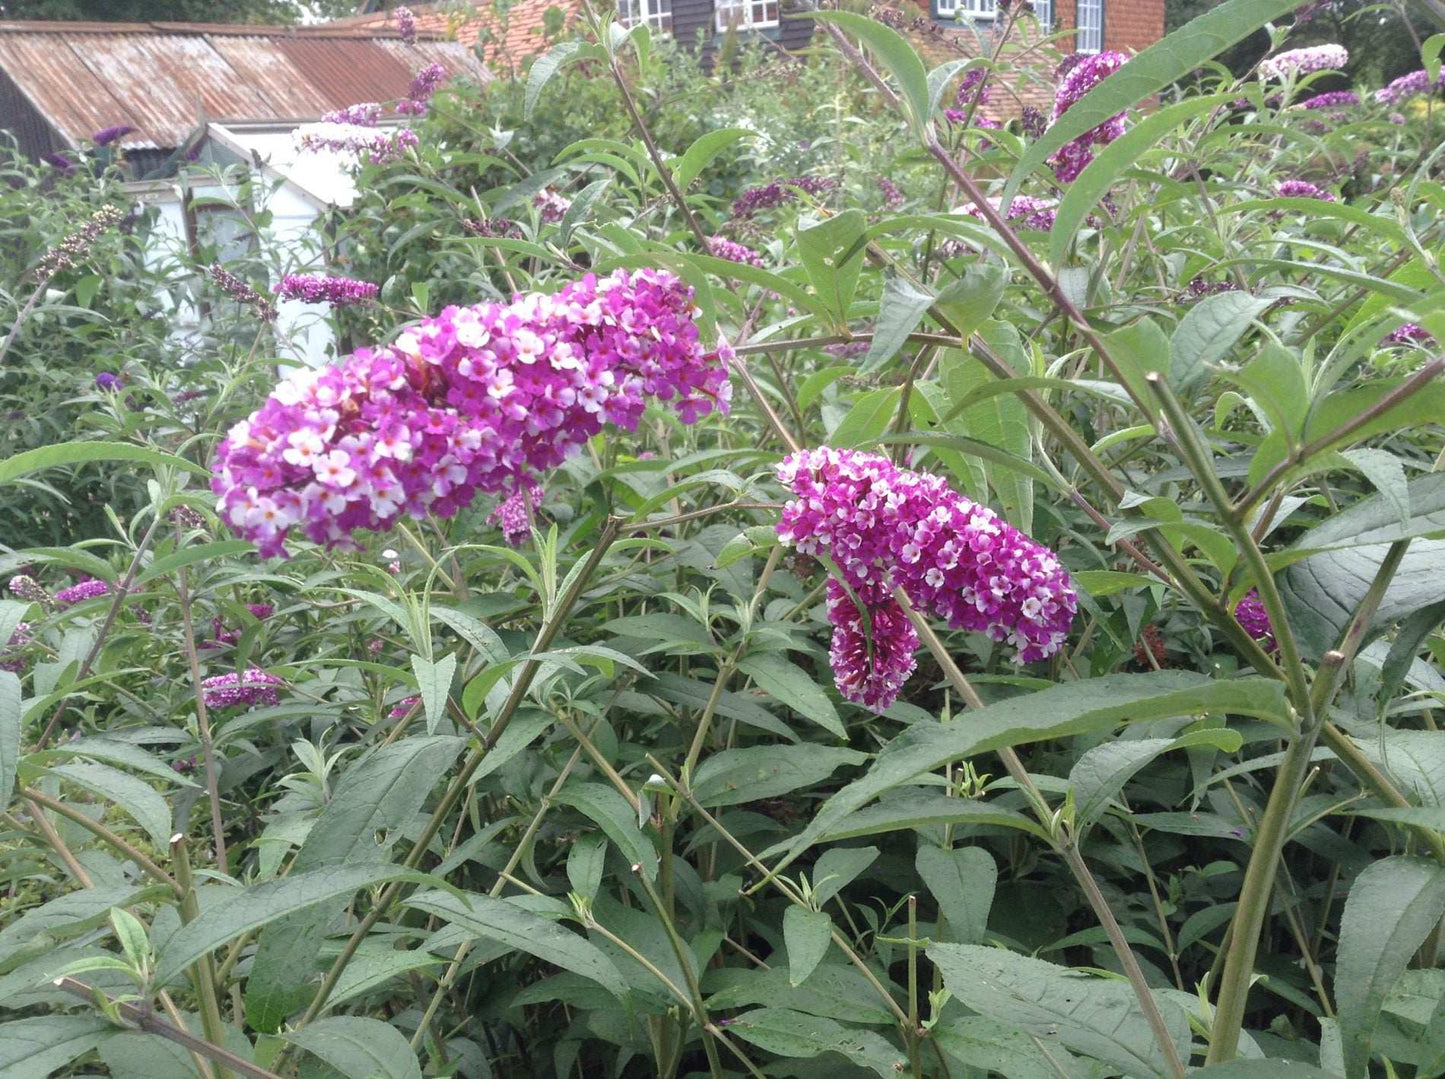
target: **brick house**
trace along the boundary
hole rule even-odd
[[[1015,115],[1024,104],[1044,105],[1051,102],[1052,66],[1058,52],[1114,50],[1129,52],[1143,49],[1165,35],[1165,0],[1033,0],[1035,15],[1022,17],[1011,40],[1019,40],[1020,66],[1030,68],[1030,75],[988,109],[996,115]],[[447,1],[413,6],[421,31],[475,44],[484,62],[498,69],[518,71],[573,27],[580,14],[583,0],[517,0],[509,6],[491,0]],[[685,42],[713,39],[729,30],[761,37],[790,49],[807,46],[815,27],[810,20],[787,17],[788,0],[616,0],[622,23],[646,22],[653,30]],[[885,0],[896,5],[891,22],[907,32],[930,65],[955,57],[991,53],[993,34],[1007,16],[998,10],[1000,0]],[[390,12],[377,10],[341,19],[324,25],[379,28],[390,24]],[[1062,38],[1053,48],[1022,50],[1045,34],[1073,29],[1074,39]]]

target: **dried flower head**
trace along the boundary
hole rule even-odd
[[[224,269],[219,262],[213,262],[207,272],[212,281],[219,286],[221,290],[241,304],[250,306],[258,317],[265,321],[273,321],[277,315],[274,305],[252,287],[235,275]]]
[[[36,278],[46,280],[63,270],[73,269],[77,264],[83,261],[100,235],[122,219],[122,212],[117,206],[107,204],[94,212],[87,223],[79,230],[71,234],[58,246],[49,250],[41,259],[35,270]]]

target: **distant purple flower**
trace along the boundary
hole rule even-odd
[[[765,261],[757,251],[720,235],[714,235],[708,239],[709,254],[715,257],[736,263],[758,267],[765,267]]]
[[[426,115],[429,110],[428,101],[402,98],[394,104],[394,111],[398,114],[422,117]]]
[[[1052,121],[1056,123],[1067,111],[1107,77],[1121,68],[1128,60],[1122,53],[1106,50],[1083,58],[1072,66],[1064,76],[1056,92]],[[1093,147],[1108,144],[1121,136],[1125,129],[1126,113],[1120,112],[1061,147],[1050,159],[1060,180],[1067,183],[1076,178],[1093,159]]]
[[[32,626],[26,622],[17,622],[4,649],[0,651],[0,670],[18,674],[25,669],[26,660],[19,654],[19,650],[29,645],[32,641]]]
[[[41,160],[68,175],[76,170],[76,163],[66,155],[56,152],[41,154]]]
[[[516,547],[523,545],[532,533],[532,511],[542,494],[542,488],[534,482],[527,482],[520,485],[516,491],[498,503],[487,519],[487,523],[500,526],[507,544]]]
[[[115,125],[96,132],[92,137],[93,144],[97,146],[106,146],[134,130],[133,126],[125,125]]]
[[[405,717],[416,704],[420,702],[420,696],[408,696],[398,701],[388,714],[388,718],[393,719],[400,719]]]
[[[1047,231],[1053,227],[1057,209],[1057,200],[1021,195],[1015,197],[1009,204],[1006,219],[1025,228]],[[980,220],[985,219],[982,211],[977,205],[971,204],[964,209],[965,214]],[[996,211],[998,205],[998,200],[989,200]]]
[[[232,273],[224,269],[219,262],[214,262],[207,271],[209,277],[227,294],[240,303],[251,306],[255,314],[264,321],[274,320],[276,316],[275,306],[251,286]],[[182,397],[177,397],[177,402],[181,401]]]
[[[815,197],[837,186],[837,180],[815,177],[795,177],[775,180],[767,184],[744,190],[733,203],[732,212],[733,218],[749,218],[760,210],[775,207],[796,199],[796,190],[801,190]]]
[[[368,128],[375,127],[381,115],[381,106],[373,102],[368,102],[350,105],[343,109],[333,110],[323,114],[322,121],[326,123],[342,124]]]
[[[51,602],[51,597],[39,583],[31,576],[27,574],[19,574],[11,578],[8,583],[9,590],[19,598],[34,603],[47,604]]]
[[[315,153],[324,152],[366,154],[372,164],[381,164],[401,155],[404,151],[418,145],[419,141],[414,132],[406,128],[375,128],[360,125],[324,122],[299,126],[292,135],[297,148],[303,152]]]
[[[900,188],[888,177],[879,175],[876,179],[877,184],[884,200],[884,205],[891,209],[899,207],[906,201],[906,197]]]
[[[399,34],[404,43],[408,45],[415,45],[417,38],[417,23],[416,16],[409,7],[402,5],[395,8],[393,12]]]
[[[1385,87],[1375,91],[1375,100],[1381,104],[1395,105],[1404,100],[1417,95],[1428,93],[1445,85],[1445,70],[1433,84],[1427,72],[1422,69],[1409,73],[1394,80]]]
[[[197,760],[195,755],[187,758],[174,760],[171,764],[173,771],[183,775],[193,773],[197,767]]]
[[[372,283],[340,276],[320,274],[287,274],[273,290],[283,299],[293,299],[308,303],[328,303],[334,306],[354,306],[372,302],[379,292],[379,286]]]
[[[1407,122],[1406,117],[1402,114],[1398,112],[1391,112],[1387,118],[1388,122],[1397,126],[1404,126]]]
[[[1187,287],[1187,298],[1191,300],[1198,300],[1214,294],[1231,291],[1238,291],[1238,286],[1231,281],[1225,280],[1209,283],[1201,276],[1196,276],[1189,283]]]
[[[1351,90],[1341,90],[1321,93],[1310,98],[1300,103],[1300,107],[1306,109],[1317,109],[1347,107],[1357,106],[1361,103],[1358,95]]]
[[[284,680],[257,668],[251,668],[239,675],[234,671],[202,680],[203,702],[207,708],[221,708],[262,704],[273,706],[279,704],[279,687],[285,685]]]
[[[54,597],[54,601],[62,607],[66,607],[109,594],[111,590],[109,585],[106,581],[98,579],[88,579],[58,591]]]
[[[122,384],[121,378],[116,374],[104,370],[96,375],[94,381],[99,388],[106,391],[114,391],[120,389]]]
[[[1239,602],[1236,608],[1235,617],[1240,626],[1252,637],[1262,643],[1268,651],[1274,651],[1276,644],[1273,626],[1266,609],[1256,589],[1252,589]]]
[[[1299,27],[1312,22],[1317,15],[1328,9],[1330,0],[1309,0],[1294,10],[1294,26]]]
[[[1042,136],[1047,126],[1047,121],[1042,111],[1032,105],[1023,107],[1021,118],[1021,123],[1024,134],[1029,138],[1036,139]]]
[[[540,216],[543,223],[555,224],[562,220],[571,205],[571,200],[561,194],[553,187],[549,187],[535,195],[531,203],[540,210]]]
[[[987,84],[987,71],[981,67],[976,67],[965,72],[957,91],[955,99],[955,106],[960,109],[965,109],[972,105],[981,106],[988,103],[990,96],[990,90]]]
[[[1417,323],[1407,322],[1389,333],[1383,339],[1383,344],[1415,344],[1426,346],[1433,343],[1434,339],[1432,335]]]
[[[434,62],[424,67],[417,72],[409,87],[407,96],[412,99],[423,102],[429,99],[440,85],[447,77],[447,72],[444,66]]]
[[[1336,201],[1335,196],[1312,183],[1303,180],[1294,179],[1278,182],[1275,189],[1276,196],[1287,198],[1307,198],[1330,202]]]
[[[1349,61],[1349,51],[1341,45],[1331,43],[1291,50],[1263,60],[1259,66],[1260,77],[1281,79],[1289,75],[1304,75],[1318,71],[1343,69]]]
[[[837,358],[850,358],[862,355],[869,351],[870,345],[868,341],[850,341],[831,344],[824,347],[824,351]]]

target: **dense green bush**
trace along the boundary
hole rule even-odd
[[[338,270],[381,286],[378,302],[338,308],[351,397],[315,398],[296,375],[241,426],[278,382],[270,331],[235,306],[182,363],[156,327],[149,356],[119,344],[139,304],[138,239],[110,232],[21,326],[27,369],[16,408],[68,409],[53,440],[0,461],[0,495],[21,519],[60,512],[65,470],[102,462],[125,493],[108,528],[0,540],[11,592],[0,604],[0,831],[9,899],[0,945],[0,1074],[221,1075],[1182,1077],[1441,1076],[1442,806],[1445,588],[1440,171],[1436,96],[1304,107],[1328,72],[1234,79],[1208,60],[1292,5],[1230,0],[1137,58],[1076,58],[1053,125],[982,126],[961,61],[931,73],[885,23],[829,12],[806,65],[753,55],[720,74],[605,20],[512,83],[442,92],[406,155],[360,169],[361,199],[318,224]],[[593,435],[579,393],[497,419],[517,385],[586,362],[590,388],[621,387],[635,355],[696,364],[696,381]],[[68,179],[45,199],[16,172],[12,281],[107,198],[106,181]],[[866,453],[883,496],[847,496],[810,524],[785,460],[801,446]],[[1015,662],[1026,640],[957,628],[1027,587],[1076,613],[1065,635]],[[352,486],[394,509],[393,485],[434,508],[326,547],[302,534],[359,511]],[[545,458],[539,432],[580,444],[533,487],[490,484],[486,451]],[[588,290],[622,269],[697,307],[675,311],[646,291],[609,324]],[[295,496],[246,454],[271,438],[293,468],[332,469],[328,496]],[[918,663],[893,700],[839,691]],[[126,349],[122,391],[89,389],[109,350]],[[257,285],[277,271],[255,218],[258,251],[234,268]],[[494,437],[469,447],[446,423],[486,415]],[[537,344],[542,309],[588,328]],[[19,236],[21,205],[45,204],[44,242]],[[365,463],[332,452],[350,436],[375,438]],[[172,288],[193,287],[198,264],[157,272]],[[455,311],[528,291],[555,299]],[[924,568],[956,533],[970,548]],[[1286,25],[1269,28],[1275,56],[1294,44]]]

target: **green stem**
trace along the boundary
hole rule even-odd
[[[104,825],[69,805],[32,788],[22,788],[19,792],[20,796],[60,815],[87,830],[137,865],[144,872],[159,882],[167,885],[180,897],[182,889],[176,880],[142,852]]]
[[[212,956],[208,954],[196,961],[191,970],[200,1000],[202,1025],[208,1041],[215,1045],[224,1045],[226,1030],[220,1014],[215,968]],[[179,833],[171,837],[170,844],[172,860],[176,870],[176,880],[181,889],[180,914],[182,924],[190,924],[200,912],[189,860],[189,854],[184,834]],[[217,1060],[216,1079],[228,1079],[229,1071]]]

